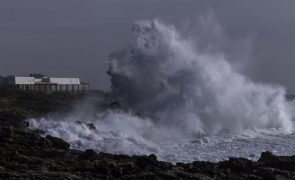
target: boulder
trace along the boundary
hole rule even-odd
[[[52,143],[52,147],[58,149],[66,150],[69,149],[70,145],[70,144],[63,140],[63,139],[51,136],[52,135],[47,135],[46,138],[47,139]]]
[[[97,156],[97,152],[95,150],[91,149],[87,149],[84,154],[85,159],[93,159]]]
[[[134,156],[134,157],[136,160],[136,165],[140,168],[145,168],[151,166],[155,166],[156,168],[159,164],[158,160],[157,159],[156,155],[152,154],[148,156]]]
[[[261,155],[260,159],[257,161],[262,162],[270,162],[274,160],[276,158],[271,152],[267,151],[266,152],[262,152]]]

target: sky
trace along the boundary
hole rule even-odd
[[[124,48],[132,38],[131,27],[134,21],[145,19],[159,18],[171,24],[179,24],[184,21],[195,22],[198,17],[209,9],[213,11],[220,23],[224,28],[227,36],[234,39],[250,37],[252,41],[251,60],[247,65],[245,73],[252,79],[259,82],[279,84],[285,86],[290,93],[295,93],[295,70],[295,0],[279,0],[225,0],[221,1],[213,0],[24,0],[0,0],[0,75],[18,75],[25,76],[32,72],[45,74],[58,77],[79,77],[83,80],[90,83],[92,88],[107,90],[111,87],[109,79],[106,73],[108,57],[110,53]]]

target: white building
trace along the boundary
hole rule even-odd
[[[30,74],[30,76],[26,77],[14,76],[2,77],[2,79],[0,83],[5,86],[12,86],[22,90],[33,91],[39,91],[43,92],[48,93],[59,91],[77,93],[82,93],[88,90],[89,90],[89,84],[87,83],[82,83],[79,78],[53,78],[49,77],[39,74]]]

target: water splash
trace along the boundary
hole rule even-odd
[[[190,136],[194,134],[214,134],[222,132],[240,132],[246,129],[255,128],[273,128],[282,129],[287,133],[292,132],[292,123],[288,104],[285,100],[285,89],[280,86],[268,85],[255,83],[235,70],[222,51],[199,48],[189,38],[181,35],[174,26],[168,25],[158,20],[151,21],[141,21],[135,24],[133,28],[136,36],[136,44],[127,50],[112,54],[108,73],[111,77],[113,91],[118,100],[133,111],[139,114],[143,114],[154,118],[157,125],[165,127],[181,134]],[[212,21],[208,21],[212,29],[218,29],[214,31],[214,36],[218,35],[220,26]]]
[[[283,154],[292,154],[295,145],[293,132],[292,113],[293,103],[285,101],[285,90],[282,86],[256,83],[237,71],[232,63],[227,59],[227,55],[222,49],[222,28],[210,14],[207,18],[201,18],[200,29],[198,36],[193,38],[182,33],[175,27],[158,20],[146,21],[139,21],[132,27],[135,35],[135,43],[125,50],[113,53],[110,58],[108,74],[111,76],[113,96],[131,112],[102,112],[93,117],[88,116],[80,110],[67,117],[29,120],[31,129],[43,129],[45,133],[62,138],[69,142],[72,148],[85,149],[90,148],[109,153],[138,154],[156,153],[160,159],[173,162],[180,161],[187,162],[195,160],[203,160],[218,161],[231,156],[239,156],[255,159],[263,151],[267,150]],[[286,148],[286,141],[292,144]],[[89,123],[93,124],[95,128],[90,128]]]

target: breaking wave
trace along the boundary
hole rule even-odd
[[[285,100],[285,89],[277,85],[262,84],[254,82],[238,71],[220,46],[222,29],[213,16],[202,17],[199,25],[201,30],[198,36],[194,37],[181,33],[175,26],[169,25],[159,20],[145,21],[138,21],[133,27],[135,38],[134,44],[122,51],[113,53],[110,57],[108,73],[111,77],[113,97],[130,112],[118,112],[111,111],[98,113],[95,117],[89,117],[71,116],[58,119],[29,119],[31,129],[43,129],[45,133],[60,137],[71,143],[72,148],[85,149],[90,148],[111,153],[136,154],[144,154],[155,153],[163,160],[175,162],[176,161],[209,160],[214,161],[221,160],[226,157],[238,155],[255,158],[263,150],[273,150],[267,134],[279,134],[271,139],[291,135],[293,131],[292,112],[293,105]],[[293,151],[282,150],[278,149],[277,152],[288,153]],[[284,137],[279,140],[284,143]]]
[[[148,116],[153,118],[157,126],[163,126],[184,135],[201,134],[216,134],[222,132],[240,132],[246,129],[257,128],[261,129],[268,128],[273,128],[282,129],[288,133],[292,132],[292,122],[288,104],[285,99],[285,88],[278,86],[255,83],[235,70],[222,51],[210,49],[215,46],[209,44],[207,48],[198,48],[197,43],[192,42],[192,38],[181,35],[174,26],[168,25],[158,20],[151,21],[141,21],[135,24],[133,28],[136,36],[136,45],[129,49],[121,52],[112,54],[108,73],[111,77],[112,85],[112,90],[119,101],[134,112]],[[212,30],[212,36],[218,36],[221,27],[208,17],[207,26],[210,25]]]

